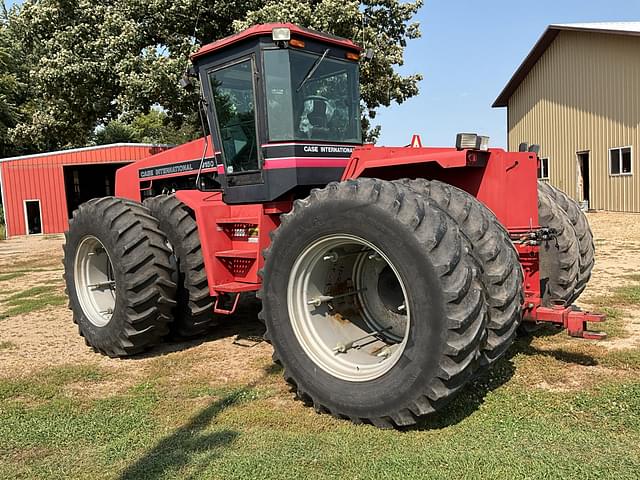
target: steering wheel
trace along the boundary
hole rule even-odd
[[[328,105],[329,105],[329,101],[326,97],[318,95],[311,95],[304,98],[303,103],[307,101],[308,100],[318,100],[322,101]]]

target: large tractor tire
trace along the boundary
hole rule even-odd
[[[523,274],[518,255],[507,232],[492,212],[472,195],[453,186],[437,181],[430,181],[423,179],[401,180],[417,193],[435,203],[455,220],[461,231],[470,241],[472,253],[482,268],[481,280],[486,291],[489,308],[488,334],[486,344],[482,350],[482,364],[491,365],[502,356],[513,342],[522,319],[522,304],[524,300],[523,285]]]
[[[577,281],[575,289],[570,299],[569,303],[575,302],[585,289],[590,278],[595,261],[595,248],[592,233],[586,216],[577,203],[562,191],[545,182],[539,181],[538,188],[550,196],[567,215],[575,231],[578,242],[580,267]]]
[[[271,245],[265,252],[262,293],[263,309],[261,313],[267,328],[266,336],[273,344],[275,360],[283,365],[285,378],[295,389],[299,398],[323,412],[359,423],[366,422],[381,427],[406,426],[414,424],[419,416],[437,411],[459,391],[473,375],[486,337],[487,308],[484,289],[467,240],[451,217],[407,188],[391,182],[364,178],[329,185],[296,202],[292,211],[282,216],[282,223],[274,233]]]
[[[74,212],[69,224],[64,251],[65,281],[73,318],[86,342],[97,351],[112,357],[126,356],[139,353],[156,344],[168,333],[175,301],[176,285],[172,280],[173,270],[170,260],[171,252],[166,244],[166,238],[148,209],[136,202],[112,197],[107,197],[86,202]]]
[[[197,224],[189,208],[173,195],[161,195],[145,200],[144,204],[158,220],[160,229],[166,234],[178,272],[177,285],[177,303],[174,309],[174,322],[172,326],[172,332],[182,337],[194,337],[204,333],[216,324],[214,317],[214,301],[210,294]]]
[[[542,227],[553,228],[556,232],[556,236],[542,242],[539,249],[542,303],[546,306],[561,305],[571,305],[577,288],[580,269],[580,256],[578,240],[574,229],[566,213],[559,207],[554,199],[543,190],[538,188],[538,199],[539,223]]]

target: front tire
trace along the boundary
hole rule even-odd
[[[283,365],[285,378],[296,390],[298,397],[321,411],[359,423],[365,422],[384,427],[413,425],[419,416],[436,411],[453,398],[472,376],[477,366],[480,348],[485,339],[487,315],[484,293],[466,241],[451,218],[406,188],[390,182],[372,179],[358,179],[329,185],[321,190],[314,190],[307,199],[295,201],[293,211],[282,216],[282,224],[275,232],[271,246],[266,250],[262,292],[263,309],[261,313],[267,328],[266,336],[274,346],[274,359]],[[349,342],[360,338],[356,348],[349,348]]]
[[[194,337],[203,334],[216,324],[214,316],[214,301],[210,294],[197,224],[188,207],[173,195],[160,195],[146,200],[144,203],[158,220],[161,230],[165,233],[173,251],[178,274],[177,283],[177,303],[173,313],[175,318],[171,330],[180,337]]]
[[[65,281],[73,318],[86,342],[97,351],[111,357],[119,357],[139,353],[158,343],[169,332],[169,325],[172,320],[171,310],[175,303],[176,284],[171,280],[173,270],[169,258],[171,253],[165,244],[166,239],[148,209],[136,202],[112,197],[106,197],[85,202],[75,211],[69,223],[64,250]]]

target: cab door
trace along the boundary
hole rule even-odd
[[[223,184],[226,190],[235,186],[263,184],[262,169],[262,156],[258,134],[259,130],[258,111],[256,92],[256,71],[254,55],[208,70],[209,87],[213,101],[210,108],[217,127],[219,143],[215,148],[221,150],[224,167]]]

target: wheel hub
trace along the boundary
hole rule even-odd
[[[350,235],[333,235],[316,240],[299,255],[290,273],[288,289],[288,308],[293,330],[301,346],[316,365],[332,375],[347,381],[368,381],[384,375],[399,359],[406,345],[410,326],[410,315],[405,287],[396,268],[385,254],[377,247],[362,238]]]
[[[88,235],[82,239],[77,250],[74,265],[74,279],[77,296],[84,314],[91,323],[98,327],[104,327],[110,322],[115,309],[116,299],[116,284],[114,272],[111,260],[103,244],[96,237]]]

